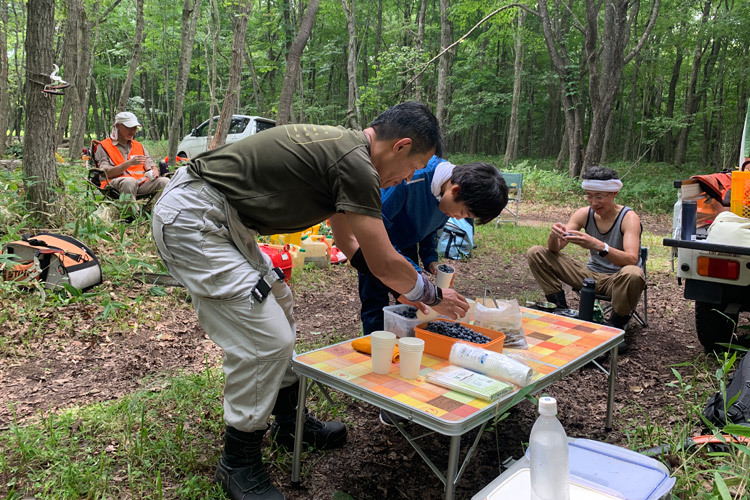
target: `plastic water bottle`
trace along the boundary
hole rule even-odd
[[[681,227],[682,201],[681,190],[678,189],[677,194],[678,192],[677,200],[673,207],[673,216],[672,239],[681,239]]]
[[[581,290],[579,308],[579,319],[585,321],[593,321],[593,316],[595,297],[595,281],[591,278],[585,278],[583,281],[583,286]]]
[[[563,427],[557,418],[557,404],[555,399],[551,397],[542,397],[539,401],[539,416],[531,430],[529,445],[530,466],[531,500],[570,500],[568,444],[566,434]]]

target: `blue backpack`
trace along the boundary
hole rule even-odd
[[[473,246],[473,228],[471,224],[464,219],[460,219],[450,218],[446,223],[439,238],[437,247],[438,255],[448,259],[457,260],[469,257]]]

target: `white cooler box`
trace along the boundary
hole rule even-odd
[[[618,446],[586,439],[569,438],[569,463],[571,479],[570,500],[659,500],[668,498],[676,479],[670,478],[668,468],[657,460]],[[472,500],[517,500],[530,498],[530,481],[529,460],[527,454],[473,497]]]

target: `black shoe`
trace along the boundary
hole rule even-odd
[[[320,450],[337,448],[343,446],[346,442],[347,430],[344,424],[340,422],[322,422],[308,412],[304,423],[303,436],[303,443]],[[295,437],[294,433],[296,424],[294,420],[284,422],[280,424],[278,420],[271,425],[271,436],[278,445],[291,449],[294,445]]]
[[[568,305],[566,301],[566,298],[564,290],[561,290],[553,294],[545,295],[546,301],[556,304],[558,308],[564,309],[568,309]]]
[[[222,456],[215,472],[214,481],[220,485],[230,500],[285,500],[284,495],[277,489],[272,484],[268,473],[262,463],[257,463],[242,467],[234,468],[227,466]]]
[[[380,422],[387,426],[395,427],[394,421],[400,424],[404,424],[409,422],[409,420],[396,414],[388,412],[382,409],[380,411],[379,418]]]
[[[613,310],[607,322],[610,325],[614,327],[622,330],[626,330],[627,325],[632,315],[622,315],[615,313]]]

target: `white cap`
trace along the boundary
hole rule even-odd
[[[129,128],[137,126],[139,127],[142,126],[133,112],[121,112],[116,115],[114,124],[120,123]]]
[[[549,415],[549,416],[557,414],[557,406],[556,399],[552,397],[540,397],[539,400],[539,414],[542,415]]]

